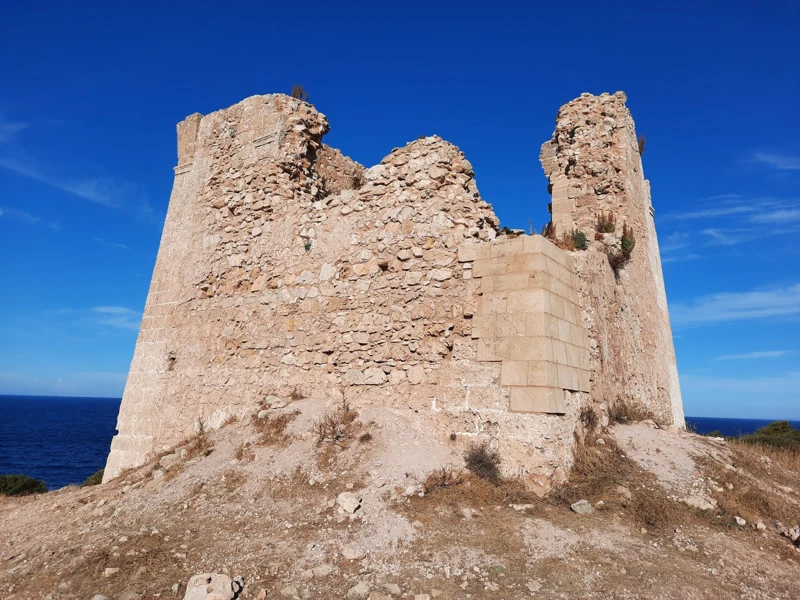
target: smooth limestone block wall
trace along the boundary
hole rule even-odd
[[[581,313],[578,289],[579,284],[572,258],[541,236],[521,236],[514,238],[500,238],[489,244],[465,246],[459,250],[459,261],[472,261],[472,278],[480,280],[480,303],[473,320],[472,337],[478,339],[476,359],[480,362],[501,362],[500,385],[509,387],[509,411],[518,412],[562,414],[566,412],[565,392],[589,392],[589,366],[588,337],[581,323]]]

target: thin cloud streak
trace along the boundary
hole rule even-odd
[[[670,306],[671,321],[676,325],[700,325],[742,320],[800,315],[800,283],[788,287],[737,293],[720,293],[702,297],[689,304],[680,303]]]
[[[789,155],[765,152],[755,152],[752,157],[754,161],[771,167],[780,171],[793,171],[800,170],[800,156]]]
[[[91,309],[94,314],[95,312],[98,316],[87,319],[97,324],[125,330],[139,331],[142,315],[141,313],[125,307],[115,306],[98,306]]]
[[[29,127],[29,124],[21,122],[14,122],[6,120],[0,112],[0,143],[9,143],[15,138],[18,133]]]
[[[22,222],[29,225],[36,225],[43,222],[43,219],[28,212],[10,207],[0,207],[0,218],[5,218]],[[52,230],[57,232],[62,230],[60,224],[56,222],[50,222],[45,224]]]
[[[723,361],[734,360],[749,360],[754,359],[777,358],[791,353],[791,350],[776,350],[774,351],[761,351],[746,353],[725,355],[717,357],[715,360]]]
[[[132,249],[126,245],[120,243],[110,242],[102,238],[94,236],[92,239],[97,242],[102,244],[123,249],[128,251],[132,251]]]

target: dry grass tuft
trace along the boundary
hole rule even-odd
[[[286,428],[300,413],[296,411],[287,413],[281,413],[274,416],[268,416],[260,420],[257,415],[254,415],[251,422],[255,430],[261,434],[258,443],[267,446],[285,446],[291,443],[291,436],[285,433]]]
[[[608,410],[609,421],[612,423],[618,423],[622,424],[629,423],[633,421],[655,420],[653,413],[646,408],[636,403],[630,403],[618,396],[615,402],[609,403]]]
[[[499,484],[501,477],[499,469],[500,461],[500,456],[485,443],[481,444],[474,444],[469,447],[464,456],[466,467],[472,474],[495,485]]]
[[[292,390],[290,394],[290,399],[293,401],[304,400],[307,396],[302,392],[298,386],[295,386]]]
[[[696,464],[724,491],[713,494],[718,503],[718,510],[710,515],[716,522],[732,523],[733,517],[738,516],[752,523],[760,520],[766,523],[777,521],[793,524],[800,523],[800,503],[789,494],[775,488],[775,484],[795,488],[800,478],[800,459],[791,453],[774,448],[759,448],[747,443],[732,441],[729,445],[732,452],[731,458],[734,469],[727,468],[718,461],[705,457],[695,457]]]
[[[567,482],[554,488],[550,496],[551,500],[564,505],[570,505],[584,498],[594,503],[602,499],[607,507],[620,509],[629,516],[634,524],[654,531],[665,530],[681,521],[685,512],[676,501],[669,498],[666,492],[655,480],[653,475],[644,471],[632,460],[627,457],[613,439],[604,438],[605,445],[595,445],[595,438],[591,437],[575,447],[575,462]],[[625,487],[630,493],[630,498],[622,497],[618,491],[619,486]]]
[[[604,233],[614,233],[616,226],[616,220],[614,214],[610,211],[607,213],[601,211],[596,214],[596,221],[595,226],[597,233],[603,234]],[[603,239],[602,236],[598,239]]]

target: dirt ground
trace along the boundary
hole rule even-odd
[[[796,462],[687,433],[669,433],[644,422],[589,434],[578,452],[572,479],[543,500],[527,492],[519,482],[487,483],[462,470],[463,447],[403,429],[402,413],[343,414],[323,432],[316,426],[331,409],[320,402],[303,400],[269,412],[268,417],[229,424],[107,484],[84,488],[71,487],[37,496],[0,499],[0,598],[7,600],[90,600],[98,593],[112,600],[183,597],[188,579],[196,573],[223,573],[244,578],[245,588],[239,598],[463,598],[508,600],[527,598],[726,598],[749,599],[800,598],[800,552],[779,531],[800,523],[800,470]],[[591,514],[575,514],[569,505],[580,498],[595,506]]]

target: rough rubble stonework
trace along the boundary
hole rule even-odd
[[[574,252],[579,276],[583,321],[588,331],[591,345],[592,401],[601,405],[618,400],[641,404],[654,413],[659,422],[680,428],[684,427],[684,415],[649,184],[644,178],[633,119],[625,104],[625,93],[596,95],[585,94],[562,107],[558,114],[553,139],[542,146],[541,160],[552,190],[552,219],[557,232],[582,230],[590,241],[589,252]],[[607,247],[618,247],[623,222],[632,227],[636,243],[630,263],[623,269],[617,282],[602,250]],[[597,213],[614,213],[617,221],[616,232],[602,235],[602,240],[594,241]]]
[[[183,441],[201,426],[219,427],[227,418],[249,415],[269,395],[291,401],[292,395],[347,400],[356,408],[371,405],[402,408],[410,418],[433,421],[444,438],[452,432],[486,441],[502,452],[504,471],[520,475],[542,491],[564,478],[571,464],[573,440],[582,407],[593,401],[602,409],[610,391],[623,393],[655,411],[666,423],[680,424],[670,379],[659,378],[675,364],[666,305],[653,319],[647,311],[662,306],[663,286],[658,255],[646,254],[650,204],[637,155],[638,172],[630,168],[631,155],[594,157],[593,137],[607,133],[586,128],[593,161],[623,161],[622,183],[637,191],[620,200],[641,239],[627,276],[646,287],[617,286],[599,251],[566,253],[541,236],[505,234],[490,206],[480,198],[470,163],[456,147],[435,136],[413,141],[368,170],[322,143],[328,120],[309,104],[283,95],[253,96],[229,108],[205,116],[194,114],[178,125],[178,163],[164,231],[105,474],[106,481]],[[573,180],[574,172],[559,176],[564,148],[557,130],[546,171],[554,185],[554,221],[561,222],[560,179]],[[588,95],[561,109],[559,125],[569,117],[566,109],[597,111],[597,98]],[[620,126],[633,128],[622,98],[613,97]],[[611,145],[596,148],[598,153],[628,150],[610,133]],[[583,218],[583,206],[568,213],[571,220]]]

